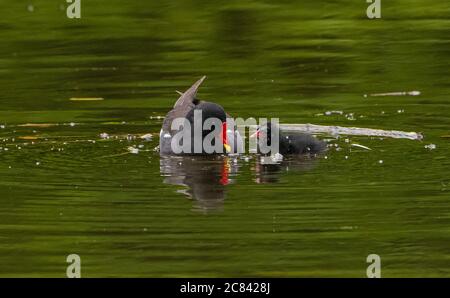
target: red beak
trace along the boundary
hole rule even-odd
[[[262,132],[258,129],[255,133],[250,136],[250,138],[254,138],[255,137],[259,138],[261,136]]]
[[[222,141],[224,145],[227,144],[228,144],[227,139],[227,123],[225,122],[223,122],[222,127]]]

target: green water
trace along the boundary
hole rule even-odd
[[[450,276],[450,99],[450,5],[447,0],[382,1],[382,20],[370,20],[365,17],[366,1],[122,1],[82,1],[82,19],[70,21],[65,14],[65,1],[0,1],[0,126],[0,202],[0,276],[65,277],[67,255],[74,253],[80,255],[82,276],[209,277],[251,276],[302,277],[366,277],[366,256],[373,253],[381,255],[382,277]],[[423,132],[424,141],[345,136],[329,141],[333,147],[321,157],[289,160],[277,166],[263,167],[256,156],[211,160],[161,159],[155,150],[163,117],[177,97],[175,90],[183,90],[204,74],[208,76],[198,96],[221,103],[232,116],[279,117],[282,123],[308,123]],[[363,97],[364,94],[420,90],[421,96]],[[74,101],[70,98],[101,97],[102,101]],[[148,142],[138,137],[149,132],[155,136]],[[343,111],[343,115],[322,115],[332,110]],[[353,147],[356,142],[373,150]],[[135,154],[128,149],[134,146],[140,151]],[[435,143],[434,151],[423,147]],[[99,138],[105,132],[110,138]]]

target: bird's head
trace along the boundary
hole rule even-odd
[[[227,136],[227,116],[225,111],[222,106],[214,103],[208,102],[199,102],[186,116],[191,125],[193,129],[194,123],[195,111],[200,111],[202,116],[202,128],[204,128],[202,131],[202,139],[210,133],[214,131],[219,131],[220,135],[219,136],[221,140],[226,153],[231,152],[231,148],[228,143]],[[218,119],[221,126],[219,130],[214,127],[208,128],[205,129],[204,125],[206,121],[211,118]]]

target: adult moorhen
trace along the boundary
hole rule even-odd
[[[227,117],[230,117],[225,111],[222,106],[212,102],[203,101],[196,98],[197,90],[207,76],[204,76],[195,83],[185,92],[179,94],[181,95],[174,105],[173,109],[168,112],[163,122],[162,128],[160,132],[160,155],[185,155],[196,154],[205,155],[207,154],[202,146],[201,152],[194,153],[194,135],[193,131],[194,125],[194,111],[202,111],[202,128],[205,121],[209,118],[215,118],[220,120],[222,125],[219,138],[222,142],[224,148],[223,153],[233,153],[238,152],[243,143],[242,139],[237,130],[227,130],[226,123]],[[190,122],[192,131],[191,136],[191,148],[190,152],[179,153],[175,153],[172,147],[172,137],[179,131],[172,129],[172,122],[177,118],[185,118]],[[204,129],[202,132],[202,142],[207,135],[213,131],[213,129]]]

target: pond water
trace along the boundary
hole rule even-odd
[[[273,276],[280,277],[365,277],[369,253],[381,256],[382,277],[450,276],[450,127],[450,25],[448,1],[383,1],[381,21],[365,18],[366,1],[311,1],[305,2],[271,1],[182,1],[153,2],[111,0],[82,3],[82,19],[72,21],[65,16],[65,2],[20,1],[1,4],[0,32],[2,39],[0,61],[0,276],[66,276],[66,255],[77,253],[82,259],[82,276],[209,277]],[[199,91],[199,98],[216,101],[235,117],[278,117],[282,123],[307,123],[423,132],[423,141],[357,136],[319,136],[329,140],[329,151],[317,157],[291,158],[278,165],[265,166],[256,155],[214,158],[160,158],[155,149],[163,117],[178,97],[174,90],[184,90],[203,75],[209,76]],[[421,91],[419,96],[370,96],[372,93]],[[351,144],[367,146],[368,150]]]

